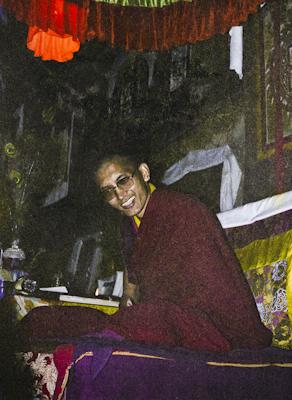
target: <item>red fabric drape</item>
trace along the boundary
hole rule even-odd
[[[63,0],[0,0],[1,4],[15,14],[17,19],[26,23],[31,26],[36,26],[44,31],[50,29],[59,34],[68,34],[81,42],[95,38],[101,41],[105,41],[112,46],[116,46],[128,50],[136,50],[140,51],[169,49],[170,47],[207,39],[213,35],[226,32],[232,26],[237,25],[245,21],[250,13],[256,13],[258,5],[264,0],[194,0],[190,2],[180,2],[161,8],[125,7],[102,3],[96,3],[89,0],[80,0],[75,3]]]
[[[249,14],[257,11],[257,7],[261,0],[248,0],[244,1],[232,0],[195,0],[191,2],[179,2],[163,8],[143,8],[112,6],[101,3],[91,4],[88,22],[88,38],[96,37],[97,39],[106,41],[112,46],[116,45],[127,50],[132,49],[140,51],[151,50],[157,51],[168,49],[172,47],[207,39],[216,34],[225,33],[232,26],[237,25],[245,21]]]
[[[84,0],[81,2],[75,3],[62,0],[0,0],[0,5],[12,12],[19,21],[23,22],[32,27],[37,27],[43,31],[47,31],[50,29],[60,35],[64,35],[67,34],[72,36],[75,41],[77,39],[82,42],[86,39],[88,10],[89,0]]]

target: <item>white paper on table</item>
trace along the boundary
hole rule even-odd
[[[68,292],[67,288],[64,286],[58,286],[56,287],[47,287],[39,288],[40,291],[45,291],[58,293],[62,293],[67,294]]]
[[[123,271],[117,271],[116,274],[116,279],[112,295],[118,297],[122,297],[123,293]]]

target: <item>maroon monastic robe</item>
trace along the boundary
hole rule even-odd
[[[134,248],[129,270],[129,281],[140,285],[141,303],[123,309],[113,315],[109,316],[95,310],[82,307],[64,307],[60,306],[40,307],[33,310],[21,321],[20,331],[26,339],[78,336],[106,329],[112,330],[126,339],[149,344],[186,347],[197,350],[216,351],[227,351],[234,348],[258,348],[270,345],[272,334],[261,323],[254,299],[237,260],[227,242],[218,220],[199,202],[190,196],[166,190],[156,190],[151,196],[134,243]]]
[[[191,196],[167,190],[156,190],[152,195],[145,211],[134,246],[133,254],[129,268],[129,281],[140,286],[141,303],[124,309],[108,318],[106,327],[131,340],[147,343],[186,347],[198,350],[217,351],[227,351],[234,348],[252,348],[268,346],[271,341],[271,333],[261,323],[253,296],[237,260],[227,242],[219,222],[205,206]]]

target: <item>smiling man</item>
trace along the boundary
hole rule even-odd
[[[127,161],[127,159],[120,156],[113,156],[112,158],[108,158],[103,161],[97,171],[96,176],[101,193],[106,202],[107,202],[114,208],[118,210],[127,216],[132,217],[136,215],[141,219],[143,216],[150,197],[150,191],[148,183],[150,179],[150,171],[148,166],[146,163],[142,163],[137,167],[133,161]]]
[[[105,202],[130,219],[135,237],[131,258],[126,268],[124,292],[125,303],[130,299],[133,306],[123,308],[113,316],[107,317],[102,327],[112,330],[128,339],[144,343],[186,347],[198,350],[215,351],[226,351],[236,348],[252,348],[269,346],[271,339],[271,334],[261,323],[253,297],[236,258],[227,243],[219,222],[199,201],[190,196],[164,189],[154,189],[150,182],[150,169],[146,163],[140,163],[131,157],[120,155],[112,155],[100,161],[96,170],[96,182]]]

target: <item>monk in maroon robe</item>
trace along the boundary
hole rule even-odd
[[[261,322],[252,293],[245,279],[239,264],[225,238],[224,233],[218,221],[205,206],[191,196],[166,190],[154,190],[150,182],[150,170],[146,163],[137,164],[131,158],[115,155],[101,161],[97,168],[96,181],[105,201],[120,212],[134,221],[138,228],[133,248],[131,260],[125,273],[124,292],[122,301],[124,305],[131,303],[130,307],[122,307],[116,314],[109,316],[95,310],[81,307],[42,307],[32,310],[22,321],[22,331],[26,337],[39,338],[59,336],[80,336],[95,331],[110,330],[120,335],[126,339],[149,344],[186,347],[190,349],[222,352],[237,348],[262,348],[270,345],[272,334]]]
[[[253,296],[235,256],[226,241],[222,228],[217,220],[201,203],[190,196],[166,190],[155,190],[152,194],[149,186],[150,174],[149,168],[146,163],[136,164],[128,157],[114,156],[103,160],[99,165],[96,174],[97,183],[106,202],[130,218],[134,218],[139,227],[131,261],[125,274],[124,299],[125,304],[130,299],[134,305],[121,309],[117,314],[105,318],[103,326],[131,340],[145,343],[186,347],[198,350],[217,351],[226,351],[236,348],[258,348],[268,346],[271,341],[271,332],[264,327],[260,320]]]

